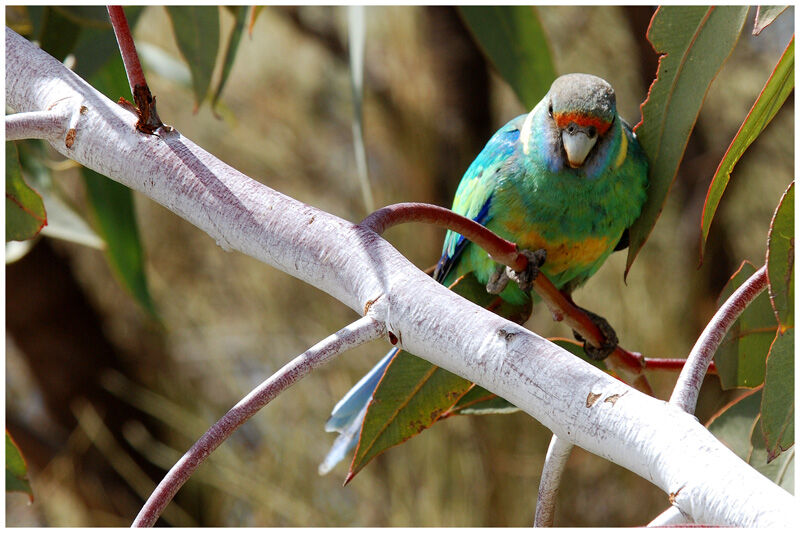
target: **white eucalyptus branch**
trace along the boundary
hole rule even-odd
[[[404,349],[482,386],[524,410],[563,439],[637,473],[665,491],[673,503],[699,523],[735,526],[771,526],[796,524],[797,507],[792,496],[747,465],[688,414],[674,406],[641,393],[524,328],[467,301],[430,279],[374,232],[283,195],[233,169],[175,131],[149,135],[135,132],[136,117],[100,94],[78,76],[15,33],[6,28],[6,104],[18,112],[40,111],[63,99],[88,108],[79,121],[73,148],[65,148],[62,129],[46,137],[60,153],[145,195],[207,232],[223,247],[245,253],[323,290],[358,312],[384,324]]]
[[[534,527],[551,527],[554,521],[555,507],[562,475],[573,447],[572,443],[553,435],[547,451],[539,487],[534,522]]]
[[[670,506],[647,525],[649,527],[658,527],[677,526],[694,524],[691,520],[681,513],[681,511],[674,506]]]

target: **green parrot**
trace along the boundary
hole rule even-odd
[[[452,211],[476,221],[528,252],[532,270],[526,279],[534,277],[538,268],[567,296],[591,277],[613,251],[627,247],[627,230],[639,215],[646,196],[648,162],[630,126],[617,113],[614,89],[604,79],[588,74],[567,74],[556,79],[545,96],[529,114],[516,117],[495,133],[465,173],[456,192]],[[435,279],[459,293],[520,324],[530,316],[533,299],[529,289],[507,281],[505,269],[494,262],[485,251],[455,232],[447,231],[441,258],[434,272]],[[319,472],[327,472],[355,446],[370,400],[389,364],[398,357],[415,357],[394,348],[336,404],[325,430],[341,432]],[[591,358],[600,359],[608,355],[616,344],[616,336],[602,317],[589,313],[606,336],[607,343],[598,350],[583,344]]]

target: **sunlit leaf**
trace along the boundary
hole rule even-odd
[[[39,194],[27,185],[22,176],[17,145],[13,142],[6,142],[5,166],[6,176],[6,242],[14,240],[21,241],[35,237],[47,223],[47,218],[44,205]]]
[[[244,27],[247,22],[249,7],[243,6],[234,6],[235,24],[229,35],[226,47],[225,55],[223,61],[221,77],[213,94],[211,101],[211,107],[214,108],[223,90],[233,66],[238,48],[242,38]]]
[[[6,492],[23,492],[28,494],[31,502],[33,501],[33,493],[27,477],[27,465],[16,444],[11,437],[7,429],[6,432],[6,447],[5,451],[6,459]]]
[[[709,187],[702,214],[701,229],[701,258],[713,218],[734,167],[746,150],[758,137],[779,110],[794,87],[794,37],[790,42],[727,150],[716,171]]]
[[[214,6],[168,6],[167,9],[178,46],[192,73],[192,82],[196,109],[202,103],[208,93],[217,58],[219,43],[219,8]]]
[[[505,81],[511,86],[524,106],[529,110],[533,108],[547,92],[556,75],[546,36],[534,7],[518,5],[516,6],[460,6],[460,11],[479,44]]]
[[[773,22],[788,6],[758,6],[756,14],[754,27],[753,31],[753,35],[759,35],[761,31]]]
[[[625,271],[626,275],[653,228],[662,210],[706,94],[713,80],[737,42],[748,13],[748,6],[701,7],[697,6],[663,6],[658,8],[651,21],[647,36],[657,53],[661,54],[656,80],[652,83],[646,100],[642,106],[642,122],[636,126],[636,132],[649,161],[649,181],[648,196],[641,214],[630,229],[630,244]]]
[[[765,361],[777,329],[777,325],[767,292],[764,291],[750,303],[727,333],[714,357],[723,389],[742,387],[756,387],[764,383]],[[725,287],[718,300],[718,305],[722,305],[734,291],[752,275],[756,270],[752,264],[744,262]]]
[[[792,328],[782,334],[777,333],[766,362],[766,374],[761,407],[761,427],[765,440],[767,455],[767,461],[770,462],[794,444],[794,329]]]
[[[768,238],[767,261],[767,272],[769,295],[777,320],[783,329],[794,326],[794,297],[795,293],[794,274],[794,182],[792,182],[782,197],[771,222]]]

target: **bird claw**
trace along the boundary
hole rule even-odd
[[[579,308],[586,314],[587,314],[603,335],[604,341],[600,347],[596,347],[586,341],[578,332],[573,330],[573,334],[577,341],[583,341],[583,348],[588,357],[595,361],[601,361],[608,357],[615,349],[618,344],[618,338],[616,333],[607,320],[600,316],[585,309]]]
[[[530,291],[542,265],[544,264],[546,257],[546,250],[542,249],[533,250],[522,250],[520,253],[524,255],[528,260],[528,264],[524,270],[518,272],[508,267],[502,265],[498,265],[497,269],[492,273],[486,285],[487,292],[491,294],[500,294],[505,288],[510,280],[514,280],[518,285],[522,291],[526,292]]]

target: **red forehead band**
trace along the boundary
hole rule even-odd
[[[611,122],[606,122],[599,118],[576,112],[562,112],[552,114],[557,125],[561,129],[566,128],[569,124],[573,122],[580,127],[587,128],[591,126],[595,127],[599,135],[604,135],[611,125]]]

